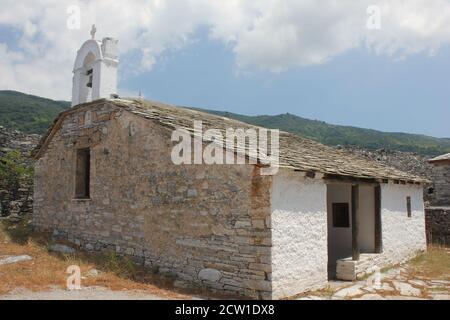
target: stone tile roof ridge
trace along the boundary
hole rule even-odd
[[[327,146],[315,141],[286,132],[280,130],[280,166],[300,171],[310,172],[366,179],[388,179],[416,183],[428,183],[427,179],[404,172],[364,158],[346,151]],[[263,128],[236,120],[200,111],[147,100],[127,98],[120,99],[103,99],[77,106],[61,113],[47,132],[36,149],[35,156],[39,154],[41,148],[49,137],[59,119],[64,117],[68,113],[91,106],[107,103],[120,107],[138,116],[154,121],[164,126],[175,129],[180,128],[193,132],[194,120],[201,120],[203,124],[203,130],[212,129],[218,129],[225,135],[226,128],[241,128],[245,130],[251,128]],[[268,148],[270,151],[270,142]]]
[[[436,157],[429,160],[427,161],[432,162],[446,160],[450,160],[450,153],[446,153],[448,154],[444,154]]]
[[[426,182],[427,180],[421,177],[415,176],[370,160],[364,158],[346,151],[327,146],[315,141],[286,132],[280,130],[280,162],[281,166],[306,171],[315,171],[327,174],[332,174],[350,176],[361,178],[369,178],[403,180],[419,182]],[[135,100],[122,101],[133,113],[159,121],[163,124],[172,126],[174,128],[183,128],[192,131],[194,120],[202,120],[204,126],[204,130],[211,128],[218,129],[224,132],[228,127],[245,129],[252,128],[263,128],[221,116],[209,114],[201,111],[161,103],[153,101]]]

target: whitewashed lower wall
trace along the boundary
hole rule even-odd
[[[383,264],[394,264],[399,263],[411,257],[421,250],[426,250],[426,243],[425,220],[423,197],[423,190],[422,186],[410,185],[382,184],[381,189],[382,227],[383,252],[381,260]],[[407,215],[407,197],[411,196],[412,214],[411,219]]]
[[[273,179],[272,192],[272,214],[271,218],[272,232],[272,282],[273,298],[276,299],[291,296],[306,290],[317,288],[327,284],[327,221],[326,186],[323,181],[303,178],[301,173],[285,170],[281,170]]]

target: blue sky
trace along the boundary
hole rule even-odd
[[[450,138],[450,27],[450,0],[428,0],[402,1],[379,0],[380,30],[370,30],[367,26],[369,0],[339,2],[324,0],[320,3],[308,0],[210,1],[203,0],[179,1],[168,0],[98,1],[68,0],[2,0],[2,5],[9,9],[0,11],[0,89],[11,89],[55,99],[71,100],[72,68],[77,49],[88,39],[91,25],[97,24],[97,40],[109,35],[119,39],[120,59],[119,72],[120,76],[119,93],[123,95],[136,95],[141,90],[146,98],[179,105],[235,112],[249,115],[290,113],[335,124],[348,125],[387,131],[416,133]],[[79,28],[72,29],[66,26],[70,18],[68,7],[79,6],[81,22]]]
[[[235,59],[232,51],[220,42],[208,40],[205,34],[199,33],[196,37],[197,41],[183,50],[172,52],[159,61],[153,70],[136,77],[123,75],[120,84],[121,88],[131,92],[142,92],[146,98],[174,104],[226,111],[250,115],[290,113],[308,118],[321,120],[329,123],[362,127],[385,131],[405,132],[431,135],[439,137],[450,137],[450,50],[448,46],[439,50],[435,56],[419,54],[409,56],[401,60],[397,60],[371,53],[364,49],[352,50],[335,58],[331,61],[321,65],[295,68],[279,74],[258,70],[239,72],[235,66]]]

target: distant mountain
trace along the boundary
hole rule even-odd
[[[70,107],[70,103],[65,101],[56,101],[14,91],[0,91],[0,126],[13,129],[19,130],[25,133],[31,133],[42,134],[57,115],[62,111]]]
[[[424,135],[401,133],[391,133],[348,126],[333,125],[320,121],[306,119],[292,114],[251,116],[242,115],[228,112],[199,109],[195,109],[202,111],[238,120],[260,126],[271,128],[276,128],[318,141],[328,145],[355,146],[371,150],[382,149],[409,152],[413,152],[424,155],[433,156],[450,152],[450,138],[437,138]],[[26,133],[35,133],[42,134],[59,113],[70,107],[70,102],[62,101],[56,101],[13,91],[0,91],[0,126],[16,129]]]
[[[259,126],[278,129],[292,133],[315,140],[327,145],[335,146],[339,145],[344,146],[355,146],[371,150],[383,149],[415,153],[432,156],[450,152],[450,138],[439,138],[423,135],[403,133],[385,132],[349,126],[334,125],[321,121],[307,119],[294,115],[288,113],[274,116],[265,115],[257,116],[249,116],[227,112],[201,109],[195,108],[197,110],[226,117]]]

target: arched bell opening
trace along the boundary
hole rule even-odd
[[[80,71],[79,90],[79,103],[83,103],[92,101],[92,94],[93,88],[94,74],[95,70],[94,65],[96,59],[94,54],[90,51],[86,56],[83,62],[83,65]]]

